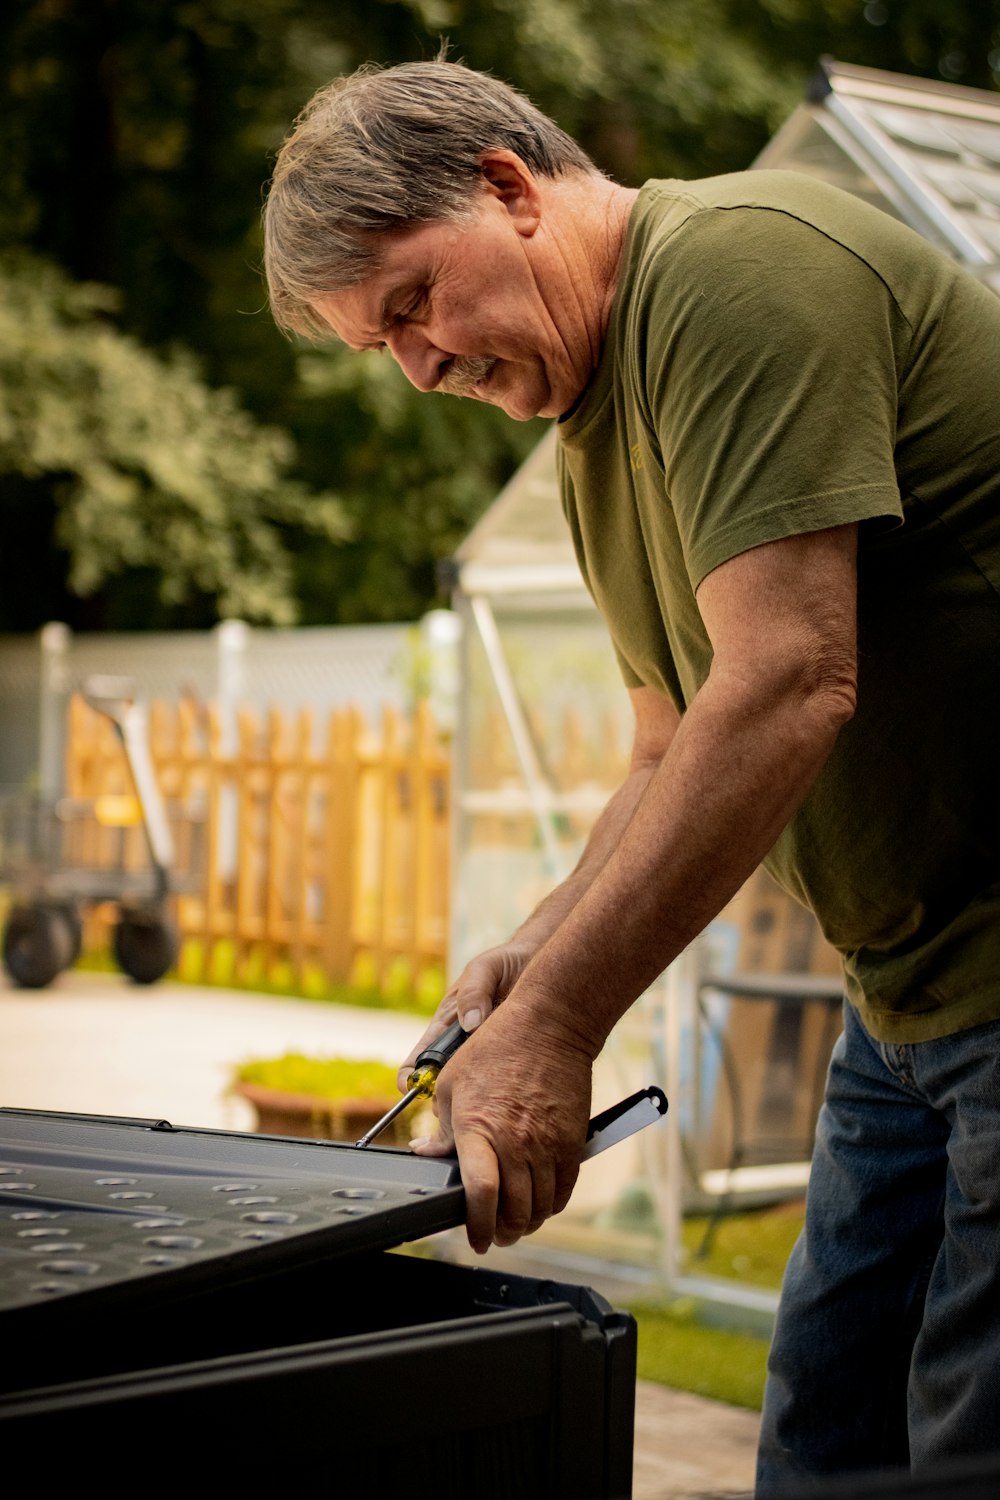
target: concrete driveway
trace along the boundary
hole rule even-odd
[[[119,974],[63,973],[49,989],[32,991],[0,986],[0,1105],[50,1110],[164,1118],[177,1126],[253,1130],[253,1115],[248,1103],[228,1092],[235,1066],[248,1058],[277,1056],[287,1051],[401,1062],[424,1029],[420,1022],[401,1014],[165,982],[152,986],[138,986]]]

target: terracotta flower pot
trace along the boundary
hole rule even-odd
[[[256,1133],[342,1141],[354,1143],[398,1101],[399,1096],[379,1098],[325,1098],[312,1095],[283,1092],[260,1084],[240,1080],[233,1085],[234,1092],[248,1101],[256,1113]],[[387,1128],[372,1145],[407,1147],[413,1135],[415,1122],[411,1110],[406,1110]]]

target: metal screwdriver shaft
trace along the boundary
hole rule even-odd
[[[457,1020],[426,1048],[421,1051],[407,1080],[408,1092],[355,1143],[359,1147],[366,1147],[380,1134],[412,1103],[421,1098],[429,1098],[433,1096],[438,1075],[445,1064],[465,1040],[467,1034]]]

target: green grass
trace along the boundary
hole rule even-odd
[[[444,972],[431,968],[414,977],[407,962],[398,960],[380,984],[371,960],[362,955],[350,982],[329,981],[318,965],[307,966],[300,976],[290,961],[280,959],[265,963],[260,949],[253,949],[238,963],[234,944],[224,939],[213,944],[210,953],[198,940],[188,939],[183,944],[178,962],[170,977],[182,983],[212,988],[217,987],[278,997],[310,1000],[319,1003],[390,1010],[427,1018],[434,1014],[445,988]],[[74,966],[87,972],[114,973],[118,970],[109,951],[92,950],[82,953]]]
[[[181,983],[238,990],[278,997],[310,1000],[321,1003],[398,1011],[425,1018],[433,1015],[446,987],[444,970],[431,965],[414,975],[409,962],[399,957],[381,977],[370,955],[360,954],[349,981],[330,981],[319,964],[305,964],[300,972],[288,958],[266,958],[263,946],[253,946],[239,956],[234,942],[222,938],[207,946],[198,939],[184,939],[178,961],[170,977]],[[80,955],[74,967],[90,972],[118,973],[110,949],[89,949]]]
[[[707,1326],[699,1321],[699,1307],[687,1298],[663,1305],[636,1303],[628,1308],[636,1318],[638,1333],[637,1378],[755,1411],[761,1408],[769,1340],[747,1333]]]
[[[188,938],[183,945],[175,976],[182,982],[243,990],[268,995],[371,1008],[389,1009],[427,1016],[433,1014],[445,989],[444,972],[432,968],[414,977],[404,960],[397,960],[380,982],[372,959],[361,955],[349,982],[329,981],[319,965],[305,965],[300,974],[288,959],[265,959],[262,947],[253,947],[240,958],[232,941],[217,940],[208,952],[200,941]]]
[[[685,1219],[682,1230],[683,1245],[687,1253],[687,1272],[693,1275],[718,1277],[768,1289],[778,1289],[788,1258],[803,1223],[802,1202],[796,1201],[776,1207],[727,1215],[721,1220],[710,1242],[707,1255],[700,1254],[708,1221],[704,1216],[694,1216]]]
[[[629,1305],[638,1325],[638,1378],[758,1411],[762,1403],[769,1338],[719,1325],[722,1315],[717,1307],[709,1308],[689,1298],[662,1302],[638,1301]],[[685,1219],[681,1237],[688,1253],[687,1274],[710,1276],[774,1290],[779,1288],[787,1259],[804,1219],[802,1203],[795,1203],[725,1216],[719,1224],[706,1257],[695,1254],[702,1245],[708,1220],[696,1215]]]

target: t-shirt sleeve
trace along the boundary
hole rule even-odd
[[[644,415],[663,460],[665,485],[693,588],[718,565],[759,544],[856,521],[900,522],[902,511],[893,458],[900,364],[910,329],[882,280],[861,258],[813,227],[778,209],[700,209],[671,237],[648,266],[635,306],[634,342],[649,403]]]

